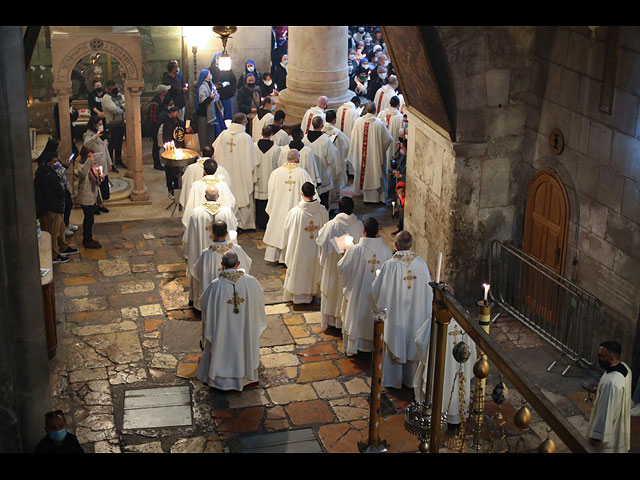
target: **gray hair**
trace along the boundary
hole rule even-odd
[[[292,148],[287,153],[287,161],[290,162],[294,162],[300,159],[300,152],[296,149]]]
[[[227,251],[222,257],[222,264],[226,269],[235,268],[238,263],[238,257],[236,253],[232,251]]]
[[[408,231],[404,230],[398,233],[395,237],[395,243],[399,250],[409,250],[412,246],[413,241],[412,236]]]

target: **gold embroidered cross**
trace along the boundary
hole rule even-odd
[[[458,330],[458,324],[454,325],[453,331],[448,333],[448,335],[450,335],[454,336],[454,340],[453,343],[454,345],[458,343],[457,339],[456,337],[464,332]]]
[[[309,232],[310,236],[309,238],[312,239],[315,237],[313,235],[315,231],[319,229],[319,227],[314,224],[314,223],[312,219],[309,224],[304,230]]]
[[[367,261],[367,263],[371,264],[371,272],[374,272],[375,266],[377,264],[381,263],[381,262],[377,260],[376,254],[374,254],[371,260]]]
[[[233,304],[234,306],[234,313],[238,314],[239,313],[239,309],[238,307],[239,303],[244,303],[245,299],[241,297],[234,291],[233,298],[228,300],[227,299],[227,304]]]
[[[231,140],[226,144],[229,145],[231,147],[230,152],[233,152],[233,147],[238,145],[235,143],[234,142],[232,137]]]
[[[289,190],[291,193],[292,189],[292,185],[296,184],[296,181],[292,180],[291,174],[290,176],[289,174],[289,180],[284,182],[284,183],[289,185]]]
[[[411,289],[411,280],[417,278],[417,277],[412,275],[411,272],[411,270],[408,270],[408,275],[402,279],[404,280],[408,280],[408,289]]]

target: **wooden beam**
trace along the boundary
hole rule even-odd
[[[40,32],[41,26],[27,26],[23,36],[24,55],[25,67],[25,72],[29,68],[31,61],[32,56],[36,46],[38,37]]]

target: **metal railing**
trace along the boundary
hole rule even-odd
[[[597,352],[604,316],[603,307],[598,299],[526,253],[509,244],[494,239],[491,246],[489,265],[489,274],[492,298],[500,307],[539,335],[560,351],[559,355],[546,370],[550,372],[564,355],[571,359],[572,363],[566,367],[562,374],[564,376],[572,366],[580,362],[590,366],[597,358]]]

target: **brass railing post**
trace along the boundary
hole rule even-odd
[[[474,366],[474,375],[476,376],[474,394],[473,412],[474,422],[474,429],[471,447],[477,451],[480,449],[480,433],[483,423],[483,419],[486,389],[486,376],[489,374],[487,357],[485,353],[479,348],[477,350],[477,360]],[[488,335],[489,333],[491,318],[491,304],[486,300],[480,300],[478,303],[480,309],[479,314],[479,325]]]

